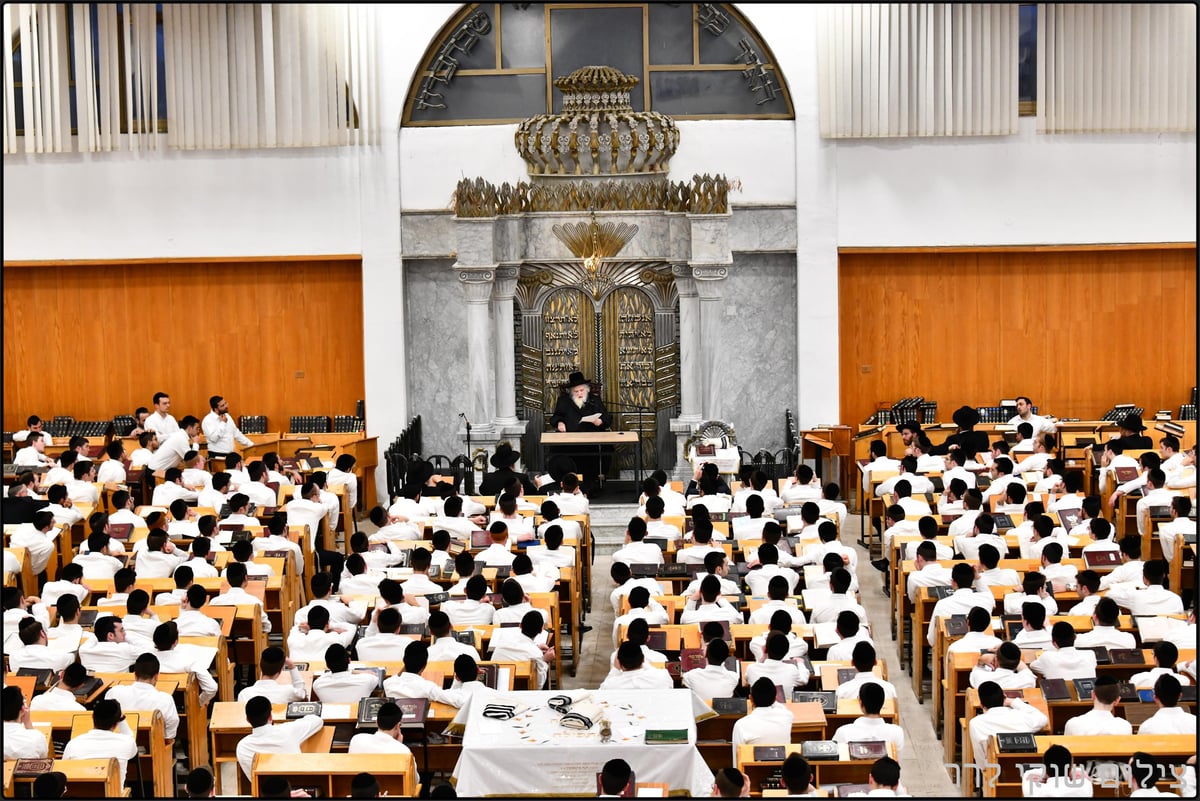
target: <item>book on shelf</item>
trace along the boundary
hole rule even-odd
[[[646,744],[679,744],[688,742],[688,732],[685,727],[684,729],[646,729],[644,739]]]
[[[1119,466],[1113,468],[1114,476],[1119,483],[1126,483],[1137,479],[1139,475],[1139,468],[1131,466]]]
[[[701,669],[707,666],[707,659],[704,651],[698,649],[686,648],[680,650],[680,670],[684,673],[696,669]]]
[[[837,700],[836,693],[832,691],[815,691],[793,690],[792,701],[796,703],[807,703],[812,702],[821,703],[823,712],[830,713],[836,712],[837,706]]]
[[[52,771],[54,760],[47,758],[43,759],[27,758],[16,759],[13,765],[12,774],[14,778],[32,778]]]
[[[757,762],[781,762],[785,760],[787,756],[786,747],[782,745],[775,745],[771,746],[753,746],[753,760]]]
[[[402,712],[402,725],[417,724],[424,724],[428,716],[429,706],[429,700],[425,698],[397,698],[393,699]]]
[[[1076,690],[1076,695],[1079,700],[1090,700],[1094,689],[1096,678],[1076,678],[1071,680]]]
[[[665,651],[667,644],[667,631],[660,629],[649,630],[646,643],[646,646],[652,650],[659,651]]]
[[[1012,688],[1003,690],[1004,696],[1008,698],[1024,698],[1024,691],[1021,689]]]
[[[373,728],[377,727],[377,721],[380,708],[386,703],[395,702],[395,699],[379,697],[365,697],[359,701],[358,705],[357,724],[358,728]]]
[[[714,697],[711,701],[712,710],[719,715],[734,715],[743,716],[747,714],[748,710],[748,702],[746,698],[732,697]]]
[[[34,691],[39,692],[44,691],[49,688],[53,679],[54,671],[48,668],[34,668],[24,667],[16,670],[16,675],[22,677],[34,677],[35,681],[35,686]]]
[[[1037,752],[1035,732],[1002,732],[995,734],[999,753],[1012,753]]]
[[[298,719],[310,715],[321,715],[322,704],[318,702],[308,701],[294,701],[287,704],[285,715],[288,720]]]
[[[927,586],[928,595],[939,600],[949,597],[954,592],[953,588],[947,585]]]
[[[870,741],[852,741],[848,743],[848,753],[851,760],[876,760],[887,756],[887,745],[886,741],[880,740],[872,740]]]
[[[966,634],[968,630],[968,623],[965,615],[952,615],[945,619],[945,627],[948,636],[956,637],[960,637]]]
[[[838,745],[834,740],[808,740],[803,742],[801,749],[801,754],[807,761],[821,761],[838,760],[840,756]]]
[[[475,643],[475,635],[473,631],[455,631],[451,633],[454,640],[460,643],[474,647]]]
[[[128,540],[133,530],[133,524],[113,524],[111,523],[107,526],[106,531],[112,539],[119,540],[123,542]]]
[[[1071,696],[1065,680],[1060,678],[1051,678],[1047,679],[1043,679],[1041,683],[1042,692],[1047,701],[1052,701],[1069,700]]]
[[[477,666],[478,671],[477,674],[479,682],[492,689],[498,689],[497,685],[499,673],[499,666],[496,664],[486,664]]]
[[[853,667],[838,667],[836,673],[837,687],[852,680],[858,675],[857,669]]]
[[[1119,698],[1122,703],[1136,703],[1140,702],[1140,697],[1136,688],[1130,681],[1126,680],[1119,681]]]
[[[995,527],[997,531],[1010,529],[1014,527],[1014,523],[1012,517],[1006,513],[994,513],[993,518],[995,523]]]
[[[1112,658],[1109,649],[1103,646],[1086,646],[1078,648],[1081,651],[1091,651],[1096,657],[1097,665],[1112,663]]]
[[[1142,665],[1146,663],[1145,657],[1141,649],[1109,649],[1109,655],[1113,665]]]

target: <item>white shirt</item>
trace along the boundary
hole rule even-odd
[[[160,551],[146,551],[137,556],[135,564],[137,573],[139,578],[168,578],[172,576],[176,568],[188,559],[188,553],[182,548],[178,548],[170,554]]]
[[[266,634],[270,632],[270,622],[260,599],[246,591],[241,587],[230,587],[229,589],[213,598],[209,601],[209,605],[220,606],[256,605],[260,608],[263,633]],[[323,659],[323,653],[320,658]]]
[[[4,721],[3,726],[3,756],[5,760],[27,758],[38,759],[47,758],[49,754],[48,742],[44,733],[37,729],[26,729],[20,721]]]
[[[804,624],[806,620],[803,611],[793,604],[789,604],[785,601],[772,599],[767,601],[750,614],[748,622],[753,625],[764,625],[768,624],[776,611],[782,610],[788,612],[794,624]]]
[[[1022,628],[1011,641],[1024,650],[1048,650],[1053,648],[1050,628],[1035,629]]]
[[[1092,735],[1132,735],[1132,724],[1126,719],[1114,716],[1111,711],[1093,708],[1087,712],[1070,718],[1066,722],[1063,733],[1067,736]]]
[[[47,533],[40,532],[32,523],[24,523],[18,525],[13,531],[9,539],[10,547],[26,549],[30,559],[32,572],[36,576],[45,571],[50,557],[54,551],[54,543],[59,532],[59,528],[53,528]]]
[[[862,685],[868,683],[877,684],[883,689],[885,698],[897,698],[897,692],[893,684],[876,676],[873,672],[859,672],[851,679],[841,684],[836,688],[835,692],[837,699],[857,699]]]
[[[1135,674],[1129,679],[1135,688],[1152,688],[1159,677],[1163,675],[1171,675],[1175,677],[1181,685],[1191,685],[1191,679],[1187,676],[1165,667],[1154,667],[1152,669]]]
[[[906,591],[910,600],[915,603],[923,588],[951,585],[951,568],[934,563],[926,563],[918,570],[908,573]]]
[[[92,638],[85,638],[80,647],[79,652],[80,662],[89,670],[96,672],[130,672],[131,667],[143,650],[130,642],[99,642]]]
[[[156,410],[150,413],[145,420],[142,425],[143,430],[155,432],[160,443],[170,434],[180,430],[179,426],[175,418],[169,414],[163,415]]]
[[[460,655],[468,655],[477,662],[481,660],[479,653],[473,646],[457,641],[452,635],[439,638],[428,647],[428,657],[430,662],[441,661],[453,662]]]
[[[50,460],[43,452],[39,452],[32,446],[27,446],[17,450],[14,455],[13,464],[19,466],[34,466],[48,464]]]
[[[221,632],[221,625],[219,621],[210,617],[197,610],[187,609],[181,611],[175,620],[180,636],[219,636]]]
[[[336,673],[325,673],[315,678],[312,685],[313,697],[323,703],[354,703],[371,694],[378,687],[378,677],[373,673],[357,673],[348,670]]]
[[[727,670],[721,665],[707,665],[704,667],[691,670],[684,673],[681,678],[683,685],[691,690],[696,697],[706,701],[715,698],[731,697],[738,683],[738,674]]]
[[[857,634],[849,638],[844,638],[828,648],[826,657],[828,661],[851,661],[854,648],[860,642],[866,642],[874,645],[870,637],[870,632],[864,628],[860,628]]]
[[[389,734],[378,731],[368,733],[364,732],[354,735],[350,741],[347,753],[356,754],[411,754],[410,749],[403,743],[397,740]]]
[[[791,711],[783,704],[774,703],[766,707],[756,707],[743,717],[735,722],[732,733],[732,744],[733,754],[737,753],[738,746],[744,744],[786,744],[791,742],[791,730],[794,718]]]
[[[956,614],[967,614],[973,608],[977,606],[991,611],[995,605],[995,600],[989,591],[979,592],[968,587],[956,590],[950,595],[937,601],[933,608],[927,630],[927,642],[933,647],[935,640],[935,627],[937,619],[943,617],[949,617]]]
[[[930,540],[935,544],[936,561],[953,561],[954,549],[937,540]],[[922,541],[912,541],[904,543],[904,560],[915,560],[917,548]]]
[[[294,668],[289,672],[291,684],[281,684],[274,678],[260,679],[253,684],[244,688],[237,696],[237,702],[243,703],[256,696],[265,696],[274,704],[284,704],[294,701],[307,700],[307,694],[302,676],[298,670]]]
[[[1187,734],[1194,735],[1197,727],[1197,716],[1189,713],[1181,707],[1163,707],[1142,723],[1138,730],[1138,734]]]
[[[1030,664],[1030,669],[1045,678],[1061,678],[1065,679],[1086,678],[1095,678],[1097,662],[1095,653],[1073,647],[1067,647],[1045,651]]]
[[[865,625],[868,620],[866,610],[850,596],[842,593],[832,593],[826,601],[815,606],[812,612],[811,622],[815,624],[831,622],[835,623],[840,613],[847,610],[855,612],[859,618],[861,624]]]
[[[62,759],[106,759],[115,757],[118,762],[120,781],[123,786],[126,779],[128,762],[138,757],[138,749],[134,739],[130,734],[92,729],[78,736],[68,742],[62,755]]]
[[[377,632],[361,639],[355,644],[358,657],[361,661],[378,662],[403,662],[404,652],[413,641],[411,637],[390,632]]]
[[[981,590],[987,590],[993,586],[1019,586],[1021,582],[1020,576],[1015,570],[997,567],[982,571],[976,578],[976,587]]]
[[[445,612],[454,626],[459,627],[473,624],[490,625],[494,618],[495,608],[491,604],[469,599],[462,600],[450,600],[441,605],[441,609]]]
[[[278,493],[261,481],[250,481],[239,487],[239,492],[245,495],[258,509],[273,508],[279,506]]]
[[[676,553],[676,562],[688,564],[693,564],[702,565],[708,553],[719,552],[723,551],[720,547],[709,544],[707,545],[693,545],[680,549]]]
[[[186,453],[192,446],[186,431],[177,429],[164,438],[159,436],[160,444],[157,450],[153,452],[146,465],[147,470],[158,471],[180,466]],[[151,418],[147,418],[147,424]]]
[[[658,546],[651,543],[641,542],[631,542],[616,550],[612,555],[612,560],[616,562],[622,562],[626,564],[655,564],[660,565],[664,563],[662,551]]]
[[[780,660],[768,659],[749,665],[746,669],[746,684],[753,685],[759,678],[764,677],[768,678],[775,684],[783,687],[785,698],[790,698],[792,692],[797,685],[806,685],[810,678],[809,672],[802,664],[785,662]]]
[[[176,482],[164,482],[155,487],[152,496],[152,505],[156,506],[169,507],[175,500],[182,499],[186,501],[197,501],[198,493],[183,486]],[[160,447],[159,453],[163,452]]]
[[[215,411],[211,411],[202,419],[201,426],[210,453],[229,453],[233,451],[235,440],[242,445],[248,447],[254,443],[240,431],[234,422],[232,416],[226,413],[224,421]]]
[[[96,481],[103,484],[121,484],[125,483],[127,476],[125,468],[121,461],[113,459],[108,459],[98,463]]]
[[[87,503],[96,504],[100,502],[99,493],[94,483],[85,481],[78,481],[73,479],[65,483],[68,495],[74,503]]]
[[[1175,615],[1183,612],[1182,600],[1178,594],[1167,590],[1160,585],[1147,586],[1136,590],[1126,589],[1134,585],[1125,584],[1112,589],[1108,595],[1120,605],[1126,607],[1133,616]]]
[[[599,690],[653,690],[658,689],[671,690],[674,685],[670,675],[665,669],[644,665],[639,669],[610,673],[599,686]]]
[[[641,586],[647,589],[651,597],[662,596],[663,592],[661,587],[656,580],[650,577],[632,578],[610,592],[610,601],[613,611],[614,617],[620,615],[620,608],[621,598],[626,596],[635,588]]]
[[[177,734],[179,723],[179,716],[172,696],[159,690],[153,685],[143,681],[137,681],[132,684],[113,686],[106,691],[105,697],[119,702],[123,711],[157,710],[162,714],[164,725],[164,735],[166,739],[173,740]]]
[[[1076,797],[1089,798],[1093,797],[1093,786],[1092,779],[1081,769],[1077,767],[1075,775],[1070,777],[1056,776],[1043,779],[1044,773],[1044,768],[1034,768],[1024,773],[1022,777],[1022,788],[1024,797]]]
[[[1091,631],[1079,633],[1076,638],[1076,648],[1093,647],[1099,647],[1125,649],[1131,649],[1136,647],[1135,636],[1130,632],[1123,632],[1114,627],[1095,625]],[[1193,637],[1192,648],[1196,642]],[[1071,614],[1078,614],[1072,609]],[[1099,596],[1095,596],[1098,602]]]
[[[782,567],[777,564],[768,564],[748,572],[745,577],[745,582],[753,595],[766,596],[769,583],[772,578],[777,575],[782,575],[788,580],[789,592],[794,593],[799,581],[799,574],[791,568]]]
[[[236,750],[238,763],[244,775],[250,779],[255,754],[263,753],[299,754],[301,743],[323,728],[325,722],[318,715],[308,715],[299,719],[272,725],[270,724],[255,728],[238,743]]]
[[[845,743],[861,741],[874,741],[881,740],[894,743],[898,754],[904,745],[904,733],[901,726],[889,723],[880,717],[871,717],[861,716],[851,723],[842,725],[832,734],[832,739],[839,743]]]
[[[414,673],[403,672],[384,681],[384,692],[387,697],[414,698],[423,698],[452,705],[457,698],[447,695],[440,686]]]
[[[1021,699],[1015,698],[1010,700],[1011,706],[1002,706],[989,709],[971,719],[969,726],[969,738],[973,751],[973,761],[980,766],[987,759],[987,741],[994,734],[1005,732],[1040,732],[1049,723],[1046,715]],[[964,762],[968,758],[964,753]]]
[[[1021,614],[1024,602],[1039,602],[1047,609],[1047,615],[1057,614],[1058,608],[1056,599],[1048,594],[1044,597],[1027,595],[1023,592],[1010,592],[1004,596],[1004,614]]]
[[[982,632],[974,631],[968,631],[964,636],[952,642],[947,648],[947,653],[970,652],[980,653],[986,650],[990,650],[1000,645],[1004,641],[987,631]]]
[[[9,666],[12,673],[24,668],[43,669],[49,669],[55,671],[61,671],[76,660],[73,652],[49,648],[49,646],[35,643],[10,652],[9,657]]]
[[[73,693],[60,687],[54,687],[41,694],[34,697],[30,702],[30,710],[35,711],[65,711],[82,712],[86,711]]]
[[[355,628],[345,624],[330,623],[330,631],[310,630],[302,633],[297,626],[290,631],[287,640],[288,656],[295,661],[324,661],[326,651],[332,644],[339,643],[348,649],[355,634]]]

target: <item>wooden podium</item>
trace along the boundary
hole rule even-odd
[[[830,474],[834,473],[835,457],[840,461],[839,483],[843,500],[849,497],[848,486],[853,477],[849,475],[851,448],[851,427],[842,425],[800,431],[800,461],[810,457],[815,460],[815,473],[824,483],[826,474],[823,468],[823,459],[828,456],[830,463]]]
[[[630,445],[635,448],[637,455],[637,472],[636,481],[640,487],[642,480],[643,468],[641,442],[639,433],[635,431],[562,432],[543,432],[541,437],[542,465],[546,464],[546,446],[578,445],[589,449],[593,445],[596,449],[596,456],[600,457],[602,445]]]

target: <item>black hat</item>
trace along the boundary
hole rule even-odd
[[[405,484],[413,484],[424,485],[435,473],[435,469],[431,462],[427,460],[416,460],[409,463],[406,473]]]
[[[496,450],[490,459],[490,464],[497,469],[509,467],[521,459],[521,454],[513,449],[508,443],[503,442],[496,445]]]
[[[906,430],[910,430],[915,433],[920,433],[922,429],[920,424],[914,420],[907,420],[896,427],[897,432],[902,432]]]
[[[591,382],[586,378],[584,376],[582,372],[576,371],[570,373],[568,379],[567,388],[572,389],[575,387],[583,385],[590,385]]]
[[[559,454],[549,458],[547,465],[547,471],[554,481],[560,481],[566,474],[578,472],[576,463],[571,457]]]
[[[1145,426],[1140,415],[1132,414],[1128,414],[1121,419],[1118,424],[1119,428],[1130,431],[1140,432],[1145,430]]]
[[[952,418],[953,422],[959,427],[965,429],[971,429],[980,422],[980,416],[978,412],[975,408],[965,405],[960,407],[953,413]]]

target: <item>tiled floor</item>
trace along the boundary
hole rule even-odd
[[[910,676],[900,666],[896,644],[891,638],[889,621],[890,611],[889,602],[882,592],[882,574],[871,567],[866,550],[856,544],[860,525],[858,515],[848,519],[843,541],[857,548],[859,555],[858,577],[863,604],[870,620],[879,622],[874,640],[879,653],[887,662],[888,675],[897,688],[901,723],[905,731],[905,745],[901,753],[902,782],[913,796],[960,796],[943,765],[942,743],[936,736],[930,713],[931,703],[918,704],[912,689]],[[593,628],[582,638],[579,668],[576,676],[565,675],[563,685],[567,688],[598,686],[607,674],[612,650],[612,624],[614,618],[608,598],[612,585],[608,576],[614,545],[598,544],[593,569],[592,611],[585,622]]]

